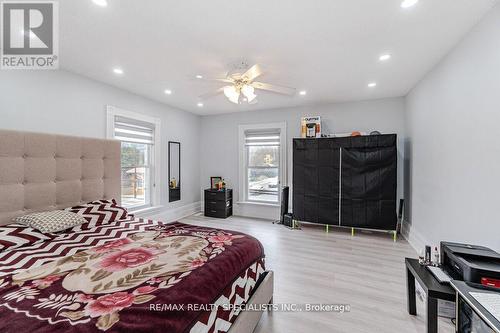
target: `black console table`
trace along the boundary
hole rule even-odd
[[[427,294],[427,333],[438,333],[438,299],[455,302],[456,298],[455,290],[448,284],[441,284],[425,266],[420,265],[417,259],[405,258],[407,278],[407,299],[408,311],[410,315],[417,315],[416,304],[416,295],[415,280],[417,280]]]
[[[206,217],[226,218],[232,215],[233,205],[232,189],[219,190],[211,189],[206,189],[204,193],[205,197],[204,204],[204,212]]]

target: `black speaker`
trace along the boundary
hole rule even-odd
[[[400,222],[401,222],[403,218],[404,208],[404,199],[400,199],[399,203],[398,218]]]
[[[288,213],[289,195],[289,188],[290,187],[287,186],[283,187],[281,195],[281,204],[280,219],[280,223],[284,223],[284,215]]]
[[[286,227],[292,228],[294,227],[293,222],[293,218],[292,214],[286,213],[283,217],[283,225],[288,226]]]

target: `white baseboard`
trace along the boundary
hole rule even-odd
[[[193,203],[178,207],[169,209],[165,209],[154,213],[154,215],[148,214],[147,216],[143,216],[143,214],[137,214],[136,217],[142,217],[157,220],[164,222],[171,222],[176,221],[185,217],[192,215],[201,211],[201,201]]]
[[[426,244],[431,244],[427,238],[425,237],[412,226],[409,223],[405,222],[402,229],[402,234],[415,251],[418,253],[424,249]]]
[[[257,205],[241,203],[237,203],[236,205],[233,205],[233,214],[237,216],[270,220],[279,220],[280,206]]]
[[[253,203],[237,202],[233,202],[233,215],[236,216],[269,220],[279,220],[280,206],[274,205],[268,205],[266,204],[262,205]],[[201,204],[201,211],[205,210],[203,201]]]

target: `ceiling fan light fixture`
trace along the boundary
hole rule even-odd
[[[249,103],[253,101],[257,96],[254,92],[255,90],[253,89],[255,88],[250,85],[244,85],[241,90],[241,91],[246,98]]]
[[[248,103],[250,103],[256,99],[257,95],[253,94],[252,96],[248,97],[247,98]]]
[[[256,78],[262,75],[262,70],[258,64],[256,64],[248,69],[246,61],[236,66],[229,72],[225,78],[214,79],[208,80],[211,81],[226,82],[225,86],[220,87],[214,91],[198,96],[202,99],[206,99],[223,93],[228,100],[235,104],[247,103],[251,105],[258,103],[258,97],[255,90],[262,90],[291,97],[297,95],[297,90],[294,88],[255,81]],[[298,94],[302,96],[307,93],[304,91]],[[201,78],[201,74],[197,76]]]
[[[224,95],[228,98],[232,97],[233,95],[237,93],[235,87],[233,86],[225,86],[223,92],[224,90]]]
[[[232,103],[236,104],[240,104],[239,101],[239,94],[237,94],[235,95],[230,97],[229,99]]]
[[[240,95],[235,86],[227,86],[225,87],[224,88],[224,95],[232,102],[236,104],[239,104],[239,97]]]

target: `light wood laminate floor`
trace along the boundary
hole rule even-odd
[[[286,332],[291,333],[328,333],[332,332],[367,333],[408,333],[425,332],[425,307],[418,301],[418,316],[409,316],[406,307],[406,283],[404,257],[416,257],[416,253],[403,238],[394,243],[390,235],[377,233],[359,233],[352,237],[349,230],[341,229],[330,229],[330,233],[326,233],[324,228],[317,226],[304,226],[302,230],[290,230],[280,225],[273,225],[270,221],[239,217],[232,217],[224,220],[208,218],[198,214],[180,220],[185,223],[239,231],[252,235],[263,243],[266,253],[266,267],[275,273],[274,303],[306,303],[351,304],[350,313],[315,312],[281,312],[265,313],[254,333]],[[448,319],[440,318],[439,332],[453,332],[453,327]]]

